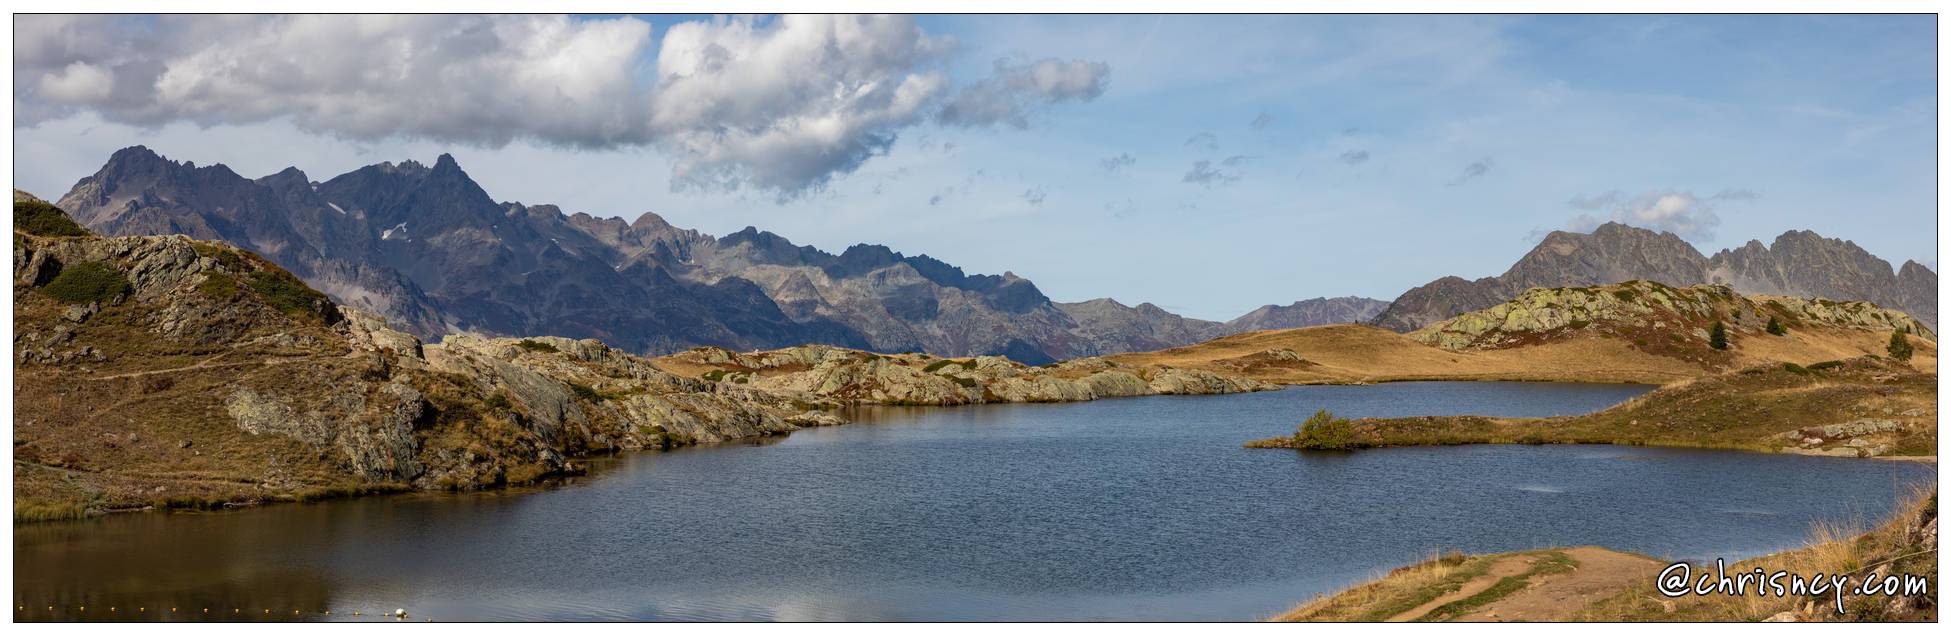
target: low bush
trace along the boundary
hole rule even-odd
[[[210,271],[205,274],[205,278],[198,286],[198,291],[211,298],[221,300],[228,300],[236,297],[239,292],[239,288],[234,278],[224,273],[216,271]]]
[[[544,353],[555,353],[559,351],[556,347],[548,343],[537,341],[530,339],[524,339],[516,343],[518,347],[528,351]]]
[[[331,303],[325,295],[310,288],[290,273],[274,266],[265,267],[249,274],[249,286],[266,304],[290,316],[317,319],[329,321]]]
[[[94,302],[107,303],[130,291],[131,286],[127,278],[118,270],[100,262],[83,262],[63,268],[57,276],[41,290],[49,296],[66,303],[79,304]]]
[[[16,201],[14,205],[14,228],[24,233],[40,236],[87,236],[89,232],[71,219],[64,211],[50,204],[39,201]]]
[[[1354,430],[1351,421],[1345,418],[1337,418],[1329,411],[1322,409],[1302,423],[1294,436],[1295,447],[1312,450],[1348,450],[1353,440]]]

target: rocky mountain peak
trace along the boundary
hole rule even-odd
[[[1613,222],[1601,225],[1589,233],[1553,231],[1502,275],[1469,281],[1449,275],[1406,292],[1377,317],[1376,325],[1406,332],[1470,311],[1487,308],[1517,297],[1527,289],[1615,284],[1631,280],[1647,280],[1680,287],[1709,283],[1729,285],[1741,292],[1869,301],[1906,312],[1935,329],[1935,274],[1914,273],[1911,279],[1901,281],[1888,264],[1849,240],[1826,238],[1807,230],[1788,230],[1766,246],[1756,239],[1708,258],[1679,236]]]

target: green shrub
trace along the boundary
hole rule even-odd
[[[978,381],[972,378],[957,376],[947,376],[957,384],[966,388],[973,388],[978,385]]]
[[[613,399],[614,395],[598,391],[586,385],[573,382],[566,383],[574,396],[580,399],[591,401],[602,401]]]
[[[1719,321],[1715,321],[1710,328],[1710,334],[1709,343],[1711,348],[1718,350],[1724,350],[1728,348],[1728,338],[1725,325]]]
[[[1636,292],[1627,288],[1626,290],[1618,290],[1614,292],[1615,297],[1622,302],[1632,302],[1636,297]]]
[[[43,288],[43,292],[60,301],[72,304],[80,304],[92,302],[109,302],[130,291],[131,286],[127,278],[119,270],[99,262],[83,262],[63,268],[56,277]]]
[[[1303,449],[1318,450],[1347,450],[1352,442],[1354,433],[1351,420],[1343,418],[1336,418],[1328,410],[1322,409],[1301,424],[1294,437],[1296,446]]]
[[[1806,366],[1809,371],[1817,371],[1840,367],[1845,363],[1841,360],[1830,360],[1828,361],[1819,362]]]
[[[933,373],[948,366],[955,365],[959,365],[965,370],[973,370],[976,366],[976,361],[972,359],[964,361],[959,361],[947,359],[943,359],[930,364],[924,368],[924,372],[929,373]]]
[[[544,353],[555,353],[559,351],[556,347],[548,343],[537,341],[530,339],[523,339],[516,344],[520,348],[529,351]]]
[[[1786,328],[1782,326],[1777,318],[1771,316],[1765,330],[1767,333],[1778,336],[1784,336],[1787,332]]]
[[[486,399],[483,404],[492,411],[504,411],[512,409],[512,403],[505,395],[500,392],[496,392]]]
[[[1811,372],[1806,368],[1794,363],[1783,363],[1782,368],[1789,372],[1801,375],[1807,375]]]
[[[87,230],[76,223],[62,210],[50,204],[40,201],[16,201],[14,205],[14,226],[17,231],[38,236],[85,236],[89,234]]]
[[[1914,351],[1913,346],[1909,343],[1907,338],[1902,331],[1892,333],[1887,349],[1888,354],[1894,359],[1902,361],[1906,361],[1910,359]]]
[[[290,273],[274,266],[267,265],[262,269],[250,273],[248,285],[266,304],[288,315],[296,317],[326,319],[331,306],[329,299],[323,294],[311,289]]]
[[[1571,320],[1568,324],[1568,328],[1575,330],[1583,329],[1590,325],[1590,321],[1584,320]]]
[[[217,260],[222,266],[234,272],[243,270],[244,258],[235,250],[218,245],[206,243],[195,243],[192,248],[201,256]]]
[[[722,380],[729,371],[724,369],[715,369],[705,373],[701,376],[704,380],[716,382]]]
[[[205,278],[198,286],[198,290],[206,296],[220,300],[228,300],[238,296],[239,288],[234,278],[222,272],[211,271],[206,273]]]

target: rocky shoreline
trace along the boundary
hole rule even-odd
[[[15,232],[16,383],[16,520],[72,518],[109,510],[198,508],[412,490],[464,490],[524,484],[581,471],[576,458],[605,453],[663,449],[785,434],[808,427],[844,424],[839,407],[862,404],[957,405],[991,402],[1063,402],[1138,395],[1228,393],[1272,389],[1277,385],[1209,371],[1126,365],[1093,358],[1038,368],[991,356],[954,360],[813,346],[743,354],[708,347],[653,361],[589,339],[453,336],[429,345],[366,312],[333,304],[266,259],[223,244],[174,236],[44,236]],[[688,376],[658,366],[688,364],[708,370]]]

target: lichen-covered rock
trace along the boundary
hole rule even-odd
[[[1743,296],[1724,286],[1706,285],[1678,288],[1647,281],[1630,282],[1592,287],[1530,289],[1508,302],[1465,313],[1412,332],[1410,336],[1418,341],[1452,351],[1504,348],[1572,336],[1587,330],[1601,331],[1633,341],[1659,343],[1672,338],[1698,345],[1709,341],[1711,324],[1719,321],[1732,333],[1761,334],[1772,317],[1793,329],[1805,326],[1876,331],[1896,331],[1934,339],[1932,331],[1902,312],[1881,308],[1866,302],[1767,296]]]
[[[884,355],[819,345],[741,354],[714,348],[702,348],[670,356],[675,362],[716,368],[703,376],[708,380],[780,393],[812,396],[859,404],[926,405],[954,405],[999,402],[1064,402],[1144,395],[1232,393],[1273,389],[1275,385],[1212,371],[1158,367],[1133,367],[1102,358],[1084,358],[1036,368],[998,356],[979,356],[965,359],[941,358],[920,354]]]

